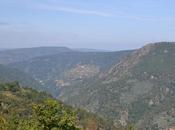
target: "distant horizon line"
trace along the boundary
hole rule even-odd
[[[6,48],[8,47],[2,48],[0,48],[0,50],[12,50],[21,49],[25,49],[40,48],[65,48],[77,51],[88,51],[86,50],[93,51],[99,51],[108,52],[117,51],[121,51],[119,50],[105,49],[91,48],[81,48],[83,47],[78,48],[74,48],[66,46],[33,46],[29,47],[12,47]],[[126,49],[120,49],[123,50],[128,50]]]
[[[96,51],[109,52],[127,50],[134,50],[132,49],[120,49],[116,50],[108,49],[92,48],[81,48],[83,47],[78,48],[74,48],[66,46],[33,46],[29,47],[12,47],[6,48],[8,47],[2,48],[0,48],[0,50],[12,50],[21,49],[25,49],[40,48],[65,48],[77,51],[88,51],[86,50],[92,51]]]
[[[77,47],[75,48],[67,46],[55,46],[53,45],[49,46],[45,45],[47,46],[38,46],[22,47],[4,47],[0,48],[0,51],[5,50],[10,50],[21,49],[25,49],[40,48],[65,48],[77,51],[89,51],[87,50],[91,51],[104,52],[109,52],[122,51],[133,50],[141,48],[141,47],[132,48],[128,49],[115,49],[117,50],[112,49],[108,49],[94,48],[89,48],[83,47],[77,48]],[[168,41],[161,41],[157,42],[149,42],[148,44],[148,42],[142,45],[142,47],[143,47],[149,44],[164,43],[175,43],[175,42],[171,41],[172,42]]]

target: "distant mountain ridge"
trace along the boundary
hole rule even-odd
[[[82,48],[75,48],[77,49],[72,49],[79,52],[112,52],[114,51],[108,50],[96,49]]]
[[[56,54],[64,52],[70,52],[74,51],[66,47],[35,47],[33,48],[26,48],[12,49],[4,50],[0,51],[0,64],[7,64],[17,62],[23,61],[37,57],[43,56]]]

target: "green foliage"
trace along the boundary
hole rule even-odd
[[[129,125],[127,129],[128,130],[136,130],[135,126],[133,125]]]
[[[28,88],[22,88],[19,84],[18,82],[11,82],[13,83],[0,84],[0,130],[80,130],[80,128],[87,129],[95,128],[92,130],[97,130],[101,128],[111,130],[115,130],[113,126],[95,115],[79,109],[78,110],[74,108],[67,106],[60,102],[54,99],[50,96],[43,92],[38,92]]]
[[[37,120],[31,116],[32,117],[22,117],[18,115],[12,115],[14,116],[10,116],[8,119],[8,122],[6,123],[4,128],[6,129],[4,130],[42,130],[41,126],[40,128],[39,125],[39,124]]]
[[[36,104],[33,106],[34,110],[34,112],[36,115],[36,117],[39,122],[41,127],[45,130],[49,130],[58,128],[60,130],[78,130],[78,128],[76,128],[76,120],[77,120],[75,112],[72,112],[72,111],[68,109],[66,110],[63,105],[64,104],[59,103],[56,101],[51,99],[47,99],[43,104]]]
[[[39,93],[31,89],[25,89],[20,87],[18,82],[12,82],[14,83],[0,84],[0,113],[2,113],[0,116],[0,129],[7,130],[50,130],[54,129],[63,130],[79,130],[79,128],[77,128],[77,116],[74,110],[65,106],[61,103],[51,98],[47,94],[43,93]]]

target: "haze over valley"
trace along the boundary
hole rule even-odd
[[[175,130],[175,41],[175,10],[174,8],[175,2],[171,0],[163,1],[165,0],[136,0],[132,1],[128,0],[121,1],[117,0],[90,0],[86,1],[80,0],[28,0],[24,1],[20,0],[6,0],[0,2],[0,130]]]

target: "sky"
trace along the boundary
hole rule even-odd
[[[0,48],[21,48],[26,47],[49,46],[64,46],[72,48],[90,48],[108,50],[121,50],[138,48],[148,43],[164,41],[175,41],[175,7],[174,9],[175,1],[173,0],[0,0]]]

